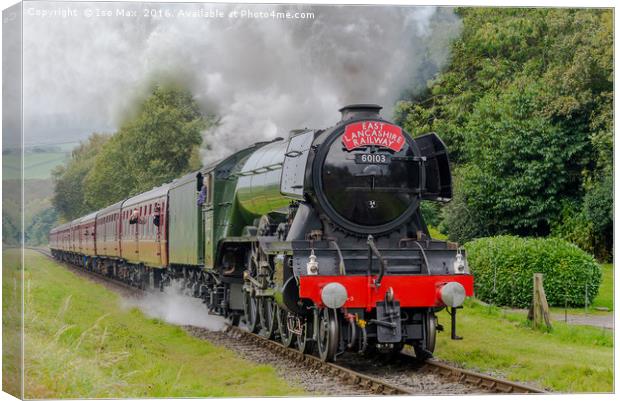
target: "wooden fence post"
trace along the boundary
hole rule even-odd
[[[548,329],[552,328],[547,300],[543,285],[543,275],[540,273],[534,273],[533,280],[533,291],[532,304],[527,318],[533,322],[533,327],[536,328],[540,327],[544,323]]]

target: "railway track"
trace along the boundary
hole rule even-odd
[[[312,368],[333,376],[349,384],[354,384],[364,389],[369,390],[376,394],[389,395],[408,395],[419,394],[419,392],[376,376],[363,373],[338,363],[332,363],[324,362],[315,356],[302,353],[295,349],[285,347],[278,342],[270,340],[235,326],[228,326],[226,331],[239,340],[244,340],[266,348],[285,357],[302,363]],[[431,373],[449,381],[462,383],[473,388],[492,393],[510,393],[519,394],[544,393],[543,390],[530,386],[455,367],[433,359],[422,362],[418,361],[411,353],[404,351],[398,357],[396,363],[410,367],[409,374],[426,374]]]
[[[325,375],[338,380],[347,385],[357,387],[365,393],[383,395],[412,395],[429,394],[421,392],[419,387],[395,382],[395,380],[413,375],[433,375],[443,381],[462,384],[458,391],[462,393],[507,393],[520,394],[545,393],[545,391],[534,387],[455,367],[433,359],[421,362],[406,350],[389,361],[380,361],[376,363],[369,363],[367,359],[343,358],[343,362],[333,363],[325,362],[312,355],[301,353],[297,349],[285,347],[280,343],[249,332],[240,327],[228,325],[224,331],[225,335],[235,340],[264,348],[281,357]],[[125,283],[93,272],[83,270],[64,262],[71,270],[84,274],[89,274],[132,293],[144,291]],[[53,259],[52,255],[48,250],[39,248],[29,248],[41,253],[46,256]],[[393,377],[385,378],[376,372],[389,371]],[[425,390],[433,394],[446,394],[430,388],[426,385]]]
[[[281,344],[277,342],[246,331],[239,327],[229,325],[226,329],[227,333],[238,340],[243,340],[268,349],[284,357],[305,365],[310,368],[333,377],[347,384],[357,386],[364,390],[374,394],[389,395],[404,395],[417,394],[406,388],[375,377],[364,374],[334,363],[324,362],[320,359],[312,355],[302,353],[292,348],[285,347]]]

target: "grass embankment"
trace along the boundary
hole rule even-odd
[[[460,341],[450,341],[449,318],[445,312],[440,313],[439,318],[446,328],[445,332],[439,334],[435,355],[442,359],[455,362],[461,366],[504,377],[510,380],[526,382],[555,391],[566,392],[613,392],[613,332],[596,327],[568,325],[562,322],[553,322],[553,330],[549,333],[530,329],[524,314],[509,312],[493,306],[485,306],[473,300],[468,300],[463,310],[459,311],[458,324],[458,334],[465,338]]]
[[[2,256],[2,377],[2,390],[13,395],[18,398],[23,398],[21,392],[21,374],[20,370],[21,362],[21,317],[22,313],[21,306],[22,295],[21,288],[20,251],[16,248],[12,249],[3,247]]]
[[[277,376],[273,367],[244,361],[228,350],[190,336],[180,328],[146,317],[138,309],[124,310],[120,307],[118,295],[102,286],[83,279],[46,258],[31,251],[26,251],[25,285],[25,398],[101,398],[256,396],[302,395],[302,390],[293,388]]]
[[[613,304],[614,294],[613,290],[614,272],[612,264],[601,264],[602,275],[602,279],[601,284],[599,288],[599,292],[593,303],[592,307],[601,307],[608,308],[610,311],[613,310],[614,305]]]

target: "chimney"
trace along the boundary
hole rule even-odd
[[[353,119],[362,118],[379,118],[381,117],[379,113],[382,108],[383,107],[375,104],[352,104],[344,107],[339,110],[342,114],[341,122]]]

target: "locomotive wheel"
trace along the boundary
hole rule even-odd
[[[317,347],[318,347],[319,357],[324,361],[333,362],[335,359],[338,347],[339,339],[339,326],[336,311],[325,307],[322,311],[320,311]]]
[[[253,333],[257,333],[259,329],[259,318],[258,303],[256,298],[252,296],[248,291],[244,291],[244,318],[248,331]]]
[[[236,313],[229,313],[227,317],[226,318],[229,323],[234,326],[238,326],[240,321],[240,314]]]
[[[275,334],[278,329],[277,319],[275,315],[276,311],[274,306],[274,302],[272,298],[265,297],[261,297],[258,302],[259,312],[259,316],[262,328],[260,332],[260,335],[266,338],[270,339],[274,338]]]
[[[426,348],[430,353],[434,352],[436,342],[437,320],[435,314],[431,312],[428,316],[426,320],[427,328],[427,335]]]
[[[294,334],[288,330],[288,312],[279,306],[276,306],[276,314],[278,329],[280,337],[280,341],[285,347],[289,347],[293,344]]]
[[[311,337],[313,333],[312,320],[311,318],[305,318],[302,327],[302,334],[297,336],[297,347],[300,352],[304,353],[309,354],[313,353],[314,349],[314,343]]]
[[[421,360],[425,360],[431,358],[435,348],[436,339],[437,319],[433,312],[431,312],[426,315],[425,319],[426,331],[426,339],[423,350],[419,345],[414,345],[415,354],[417,359]]]

